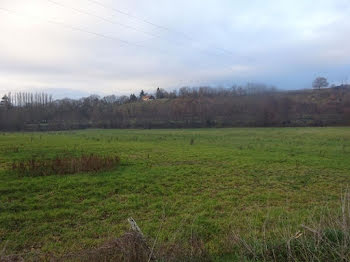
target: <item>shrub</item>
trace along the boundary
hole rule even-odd
[[[74,174],[84,172],[94,172],[108,170],[113,168],[120,163],[120,158],[117,156],[100,156],[92,154],[88,155],[83,155],[79,157],[56,157],[55,159],[45,160],[37,159],[33,158],[30,160],[21,161],[12,163],[11,168],[12,171],[20,175],[29,176],[40,176],[57,175]]]

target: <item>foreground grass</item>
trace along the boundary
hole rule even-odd
[[[195,235],[203,241],[210,254],[222,255],[222,244],[227,232],[233,230],[248,238],[265,228],[263,233],[272,234],[287,224],[295,233],[308,218],[322,216],[325,206],[330,210],[337,210],[341,191],[350,183],[350,128],[261,128],[252,129],[148,130],[89,130],[69,132],[35,133],[0,133],[0,249],[8,253],[51,253],[57,255],[98,246],[108,240],[120,235],[128,229],[127,218],[133,216],[146,235],[161,243],[188,239]],[[13,175],[6,171],[6,166],[13,161],[27,160],[33,157],[46,159],[69,154],[77,156],[90,153],[107,155],[111,154],[121,156],[121,165],[111,172],[87,173],[41,177],[24,177]]]

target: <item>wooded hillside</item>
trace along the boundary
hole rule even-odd
[[[29,131],[42,130],[59,130],[89,128],[179,128],[202,127],[283,126],[317,126],[350,125],[350,86],[340,86],[318,90],[276,91],[271,88],[261,87],[232,88],[228,89],[221,88],[185,88],[169,93],[160,89],[154,94],[155,100],[143,101],[140,96],[146,94],[142,91],[139,98],[134,95],[118,97],[110,96],[102,98],[95,96],[74,100],[68,99],[54,100],[47,94],[30,94],[26,93],[4,96],[0,108],[0,129],[6,131],[25,130]]]

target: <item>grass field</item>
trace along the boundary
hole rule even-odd
[[[318,216],[325,207],[332,210],[338,208],[340,195],[350,182],[350,128],[280,128],[157,130],[91,130],[43,133],[0,133],[0,249],[9,254],[32,252],[59,254],[98,246],[108,239],[119,236],[128,229],[127,217],[133,217],[146,235],[162,242],[187,239],[194,234],[201,238],[211,253],[221,255],[224,236],[231,229],[248,236],[252,231],[261,229],[262,225],[271,231],[287,223],[296,230],[311,216]],[[89,154],[120,155],[121,165],[112,170],[96,173],[25,177],[7,171],[7,167],[14,160],[18,161],[32,158],[49,159],[57,156]]]

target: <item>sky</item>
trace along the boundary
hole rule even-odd
[[[112,94],[119,95],[138,94],[141,89],[151,92],[158,87],[170,90],[186,86],[228,86],[252,82],[273,85],[281,89],[299,89],[310,88],[313,79],[319,76],[327,77],[330,83],[350,82],[350,19],[350,0],[249,0],[153,0],[0,0],[0,94],[23,91],[38,92],[45,91],[57,98],[69,97],[74,98],[95,94],[102,96]]]

